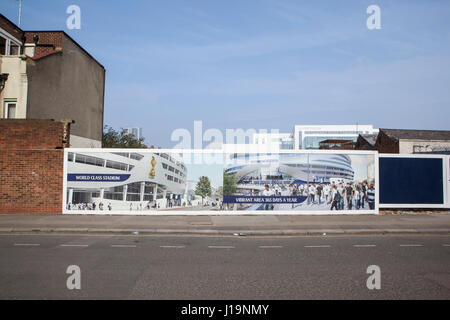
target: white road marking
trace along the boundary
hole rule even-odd
[[[424,245],[420,244],[401,244],[398,246],[403,247],[421,247]]]
[[[59,246],[63,247],[88,247],[88,245],[82,244],[63,244]]]
[[[111,245],[111,247],[126,248],[134,248],[137,246],[135,245]]]
[[[259,246],[259,248],[267,249],[272,248],[283,248],[283,246]]]
[[[185,248],[185,246],[160,246],[160,248]]]
[[[36,244],[22,243],[15,243],[14,246],[40,246],[40,244]]]
[[[355,247],[376,247],[376,245],[368,244],[366,245],[352,245]]]
[[[232,249],[236,247],[232,246],[208,246],[208,248],[219,249]]]
[[[443,244],[444,247],[450,247],[450,244]]]
[[[332,246],[329,245],[312,245],[308,246],[305,246],[305,248],[328,248]]]

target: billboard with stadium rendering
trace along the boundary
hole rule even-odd
[[[65,149],[64,195],[64,213],[71,214],[241,214],[351,214],[378,213],[378,161],[376,152],[366,151],[333,151],[311,150],[301,151],[285,150],[274,153],[260,152],[209,150],[115,149],[72,149]]]

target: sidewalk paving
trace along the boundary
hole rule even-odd
[[[137,232],[141,235],[219,235],[280,236],[323,235],[340,235],[351,234],[355,235],[386,234],[412,234],[423,233],[450,234],[450,214],[440,213],[432,214],[354,215],[276,215],[247,216],[243,215],[189,216],[120,216],[78,215],[33,215],[11,214],[0,215],[0,233],[46,233],[95,234],[132,234]]]

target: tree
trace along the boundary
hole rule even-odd
[[[133,134],[127,134],[123,128],[120,132],[115,130],[111,127],[106,125],[104,128],[102,140],[102,147],[105,148],[148,148],[144,143],[144,138],[137,139]]]
[[[237,189],[235,180],[233,176],[224,172],[223,179],[223,195],[227,196],[235,194]]]
[[[220,198],[224,197],[223,196],[223,186],[219,186],[217,192],[217,196]]]
[[[205,176],[201,176],[196,186],[195,194],[198,195],[202,197],[202,204],[204,198],[211,195],[212,191],[211,184],[209,178]]]

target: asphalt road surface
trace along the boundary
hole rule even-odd
[[[450,236],[425,235],[417,236],[371,236],[270,238],[230,237],[183,237],[32,235],[0,235],[0,299],[221,299],[450,299]],[[366,283],[368,277],[367,268],[372,265],[380,266],[381,274],[381,289],[368,290]],[[68,290],[66,282],[69,276],[66,272],[70,265],[79,265],[81,289]]]

